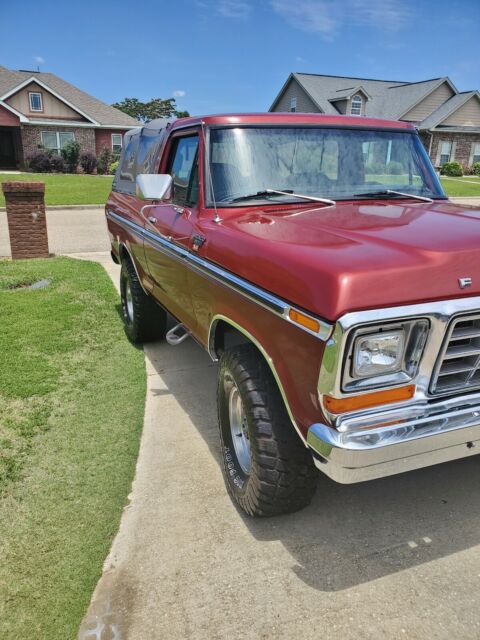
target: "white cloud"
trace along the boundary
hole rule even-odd
[[[216,11],[222,16],[227,18],[242,19],[246,18],[250,15],[252,8],[250,4],[244,0],[217,0],[216,5]]]
[[[43,64],[45,63],[45,59],[43,57],[39,56],[34,56],[34,61],[38,64]]]
[[[306,61],[303,57],[299,56],[296,56],[295,60],[297,61],[295,62],[302,63],[306,62]]]
[[[174,91],[173,92],[173,97],[177,98],[178,97],[183,97],[186,95],[186,91],[184,90],[176,90]]]
[[[300,0],[293,4],[290,0],[269,0],[273,10],[280,15],[294,27],[305,31],[319,33],[325,40],[331,40],[347,24],[357,26],[381,28],[387,31],[397,30],[403,27],[411,17],[412,13],[403,0],[344,0],[340,2],[333,0]]]

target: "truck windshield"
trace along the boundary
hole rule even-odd
[[[236,127],[211,129],[209,155],[211,178],[207,187],[210,204],[215,200],[218,206],[250,206],[255,200],[271,203],[299,201],[294,195],[266,194],[268,190],[288,191],[336,200],[349,199],[360,200],[389,191],[393,191],[432,198],[444,199],[445,195],[418,135],[407,130],[402,131],[309,127],[275,127]]]

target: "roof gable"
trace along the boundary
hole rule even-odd
[[[56,115],[75,120],[86,121],[94,124],[98,124],[97,122],[83,113],[53,91],[42,82],[33,77],[31,81],[25,82],[18,88],[3,96],[3,100],[18,111],[23,113],[28,119],[45,118],[50,118]],[[30,111],[29,99],[28,94],[31,92],[41,92],[43,96],[43,111],[35,114]]]
[[[480,95],[478,91],[470,91],[457,94],[438,108],[419,125],[419,129],[432,129],[438,126],[469,127],[480,127]],[[468,105],[473,100],[475,104]]]
[[[125,128],[130,128],[141,125],[138,121],[124,113],[84,92],[53,74],[40,72],[11,71],[0,68],[0,100],[13,94],[33,81],[43,87],[71,108],[91,122],[93,126],[101,126]]]
[[[439,79],[436,83],[429,83],[428,86],[422,87],[420,83],[414,85],[405,85],[396,88],[395,94],[398,95],[403,92],[408,92],[410,98],[412,102],[408,108],[404,112],[399,112],[398,119],[404,119],[413,121],[417,121],[421,120],[458,92],[447,76]]]

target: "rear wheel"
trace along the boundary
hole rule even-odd
[[[222,444],[225,480],[230,493],[244,511],[252,516],[269,516],[296,511],[309,504],[315,492],[317,473],[311,455],[299,438],[292,425],[275,381],[267,364],[253,345],[244,345],[223,353],[220,362],[217,395],[219,422]]]
[[[135,269],[130,259],[123,259],[120,276],[120,287],[122,310],[125,331],[129,339],[135,343],[142,343],[157,340],[164,337],[166,330],[167,314],[151,297],[146,294],[141,286]]]

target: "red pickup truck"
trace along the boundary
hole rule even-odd
[[[292,511],[308,504],[314,493],[319,470],[340,483],[354,483],[477,454],[480,437],[480,280],[476,270],[480,260],[480,212],[449,203],[413,125],[369,118],[305,114],[250,114],[154,121],[128,133],[106,212],[114,260],[121,264],[121,296],[126,333],[134,343],[165,338],[172,346],[191,336],[219,363],[217,400],[226,484],[235,500],[248,514],[264,516]],[[179,323],[167,332],[167,310]]]

